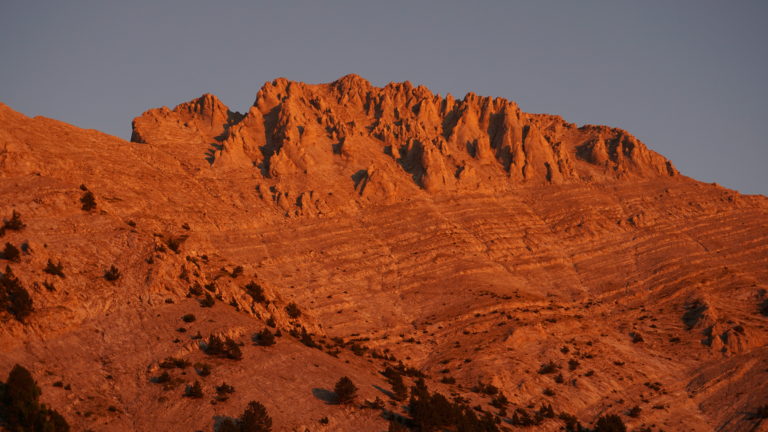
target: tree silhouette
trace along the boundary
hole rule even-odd
[[[52,275],[62,277],[60,278],[65,278],[63,271],[63,266],[61,263],[55,264],[52,260],[48,259],[47,265],[44,269],[44,272]]]
[[[257,334],[257,341],[258,345],[265,346],[270,346],[275,344],[275,336],[266,328],[265,328]]]
[[[90,191],[86,191],[79,200],[82,204],[82,210],[86,211],[90,211],[96,208],[96,203],[94,194]]]
[[[39,402],[41,391],[29,371],[23,367],[17,364],[12,369],[5,384],[0,383],[0,415],[9,431],[18,432],[69,432],[69,426],[65,419],[56,411],[48,408]]]
[[[336,394],[338,403],[341,404],[347,404],[351,403],[356,399],[357,395],[357,388],[349,377],[344,376],[338,380],[338,381],[335,385],[334,390]]]
[[[292,302],[285,307],[285,309],[287,313],[290,318],[297,318],[301,316],[301,311],[296,303]]]
[[[602,416],[596,421],[594,432],[625,432],[627,431],[626,427],[621,418],[617,415],[613,414]]]
[[[195,382],[192,386],[188,387],[186,391],[185,396],[192,398],[198,398],[198,399],[203,397],[203,394],[202,387],[199,381],[195,381]]]
[[[104,272],[104,278],[108,281],[113,282],[119,279],[121,276],[119,269],[113,265],[110,268]]]
[[[272,432],[272,420],[267,411],[265,406],[260,403],[255,401],[251,401],[240,418],[240,432]]]
[[[11,219],[4,221],[4,223],[0,232],[4,233],[5,230],[18,231],[23,229],[27,226],[22,222],[20,214],[14,210],[12,213]]]
[[[4,250],[0,254],[0,258],[13,262],[20,262],[20,253],[19,249],[10,243],[6,243]]]
[[[266,303],[266,297],[263,289],[257,282],[252,281],[245,285],[246,293],[250,295],[255,302],[260,303]]]
[[[405,384],[401,375],[396,374],[389,378],[389,381],[392,387],[393,398],[398,401],[404,401],[408,396],[408,390]]]
[[[33,310],[33,303],[29,294],[18,279],[14,275],[10,267],[6,266],[5,272],[0,275],[0,309],[4,309],[13,315],[18,321],[23,322],[26,317],[30,315]]]

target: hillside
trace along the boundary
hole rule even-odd
[[[9,221],[16,210],[26,227],[6,230],[0,240],[21,250],[19,260],[0,259],[0,273],[8,266],[30,293],[34,310],[22,320],[0,311],[0,381],[17,362],[30,370],[43,391],[42,400],[56,408],[76,431],[211,431],[227,417],[238,417],[251,399],[265,404],[278,431],[386,431],[389,415],[408,416],[381,371],[400,362],[426,375],[429,390],[467,398],[468,405],[497,415],[487,383],[510,400],[499,426],[510,429],[516,407],[531,412],[547,403],[591,426],[600,415],[619,414],[631,430],[768,431],[757,410],[768,402],[768,200],[691,179],[626,131],[603,126],[576,126],[557,116],[522,112],[514,102],[469,94],[458,100],[406,82],[379,88],[351,74],[329,84],[312,85],[280,79],[264,84],[247,113],[235,113],[211,94],[174,107],[153,109],[134,119],[131,142],[42,117],[29,118],[0,103],[0,217]],[[203,350],[211,333],[242,343],[241,361],[208,355]],[[334,403],[333,385],[346,375],[360,388],[358,403],[343,407]],[[255,334],[265,328],[282,333],[274,346],[260,346]],[[564,421],[548,418],[527,430],[559,431]],[[226,401],[217,401],[215,387],[225,382],[236,388]],[[191,367],[164,369],[161,362],[170,357],[189,361]],[[200,381],[203,399],[184,397],[185,387]],[[64,276],[44,272],[49,262],[60,265]],[[201,376],[194,363],[210,364],[210,376]],[[112,265],[121,275],[112,282],[103,277]],[[96,208],[84,209],[83,198],[91,192]],[[173,379],[167,384],[154,383],[165,370]],[[378,397],[385,408],[360,407]],[[300,316],[289,316],[288,304],[298,304]],[[266,300],[253,293],[261,286]],[[180,319],[194,313],[193,323]]]

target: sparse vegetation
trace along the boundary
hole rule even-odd
[[[195,381],[191,386],[188,386],[184,395],[186,397],[198,399],[203,397],[203,392],[202,387],[199,381]]]
[[[107,269],[104,273],[104,279],[111,282],[117,281],[121,276],[121,274],[119,270],[116,266],[112,265],[111,265],[109,269]]]
[[[334,391],[336,395],[338,404],[348,404],[354,402],[357,396],[357,388],[349,377],[344,376],[338,380],[334,387]]]
[[[214,430],[217,432],[240,432],[239,421],[235,420],[227,418],[227,419],[222,420],[217,429]]]
[[[558,367],[554,362],[550,361],[548,363],[542,364],[538,372],[540,374],[550,374],[556,372],[558,369]]]
[[[243,274],[244,270],[243,266],[238,266],[236,267],[235,267],[230,275],[230,277],[234,279],[238,277]]]
[[[68,432],[70,428],[66,420],[56,411],[39,402],[39,398],[42,393],[29,371],[17,363],[11,370],[5,383],[0,382],[0,416],[3,420],[6,429],[13,432]]]
[[[627,430],[625,425],[621,418],[618,415],[612,414],[600,416],[596,422],[594,432],[626,432]]]
[[[4,259],[13,262],[20,262],[20,258],[21,254],[18,248],[14,246],[14,245],[10,243],[6,243],[4,249],[0,253],[0,259]]]
[[[275,344],[275,336],[266,328],[256,334],[256,341],[258,345],[263,346],[270,346]]]
[[[474,410],[461,401],[451,402],[440,393],[430,393],[423,379],[419,378],[412,389],[409,404],[409,412],[412,418],[412,423],[419,431],[436,431],[455,426],[459,430],[493,432],[498,432],[499,430],[493,415],[487,412],[479,418]]]
[[[440,382],[444,384],[454,384],[456,383],[456,379],[452,377],[448,376],[445,376],[441,378]]]
[[[0,226],[0,238],[4,235],[6,231],[19,231],[23,230],[26,226],[21,219],[21,216],[15,209],[12,213],[12,217],[8,220],[4,220],[2,226]]]
[[[501,409],[505,408],[508,406],[509,402],[505,395],[501,394],[500,394],[496,396],[491,400],[490,405],[496,408]]]
[[[266,303],[267,300],[265,296],[263,288],[257,283],[252,281],[246,284],[244,288],[247,294],[252,297],[253,300],[257,303]]]
[[[202,377],[206,377],[210,375],[211,373],[211,367],[209,364],[205,363],[197,363],[196,365],[195,363],[195,368],[198,374]]]
[[[305,328],[302,327],[300,336],[299,341],[307,347],[321,349],[321,346],[317,343],[314,340],[312,336],[309,332],[307,332]]]
[[[173,357],[169,357],[159,363],[159,367],[165,369],[173,369],[175,368],[184,369],[190,366],[192,364],[186,360]]]
[[[166,240],[166,244],[168,248],[172,251],[177,254],[181,251],[181,245],[189,238],[185,235],[181,236],[171,236]]]
[[[65,274],[63,272],[63,266],[60,261],[55,265],[52,260],[49,259],[45,268],[44,267],[44,272],[52,275],[62,277],[60,278],[65,278]]]
[[[210,335],[205,347],[205,353],[212,356],[216,356],[236,360],[242,359],[242,352],[239,345],[233,339],[226,337],[223,339],[215,335]]]
[[[205,298],[199,301],[200,306],[205,308],[209,308],[214,306],[215,302],[214,298],[208,293],[205,293]]]
[[[763,315],[768,317],[768,299],[765,299],[759,306],[760,313]]]
[[[301,311],[296,303],[292,302],[285,307],[285,310],[289,317],[293,319],[297,318],[301,316]]]
[[[94,194],[90,190],[86,190],[82,196],[81,195],[80,201],[82,205],[82,210],[90,212],[90,211],[94,210],[97,206]]]
[[[4,310],[10,313],[18,321],[23,322],[33,312],[33,302],[30,295],[19,280],[15,276],[9,266],[6,266],[5,272],[0,275],[0,310]]]
[[[157,377],[152,380],[154,383],[161,384],[169,383],[171,381],[171,377],[169,373],[165,371],[162,373]]]
[[[516,408],[511,418],[510,422],[512,425],[525,427],[530,426],[539,425],[545,418],[555,418],[555,413],[550,403],[547,405],[542,404],[538,410],[531,413],[522,408]],[[580,428],[575,430],[579,432],[582,432]]]
[[[196,297],[202,295],[203,291],[201,285],[200,287],[199,283],[195,283],[195,284],[189,287],[189,291],[187,296],[190,297],[194,296]]]
[[[255,401],[251,401],[244,412],[238,420],[226,419],[222,421],[218,428],[217,432],[272,432],[272,420],[264,406],[260,403]]]
[[[230,394],[235,393],[235,388],[223,382],[220,386],[216,386],[217,397],[215,398],[219,401],[224,401],[228,399]]]
[[[267,411],[266,407],[260,403],[255,401],[251,401],[240,418],[239,425],[241,432],[272,432],[272,420]]]
[[[566,432],[581,432],[585,430],[581,425],[577,418],[569,413],[561,412],[558,417],[564,422],[564,428]]]
[[[393,369],[387,368],[384,373],[388,380],[388,381],[392,388],[393,399],[397,401],[404,401],[408,396],[408,390],[405,384],[401,374]]]
[[[476,386],[472,388],[472,392],[480,393],[488,395],[494,395],[498,393],[498,388],[490,383],[486,384],[480,381]]]

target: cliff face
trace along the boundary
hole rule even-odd
[[[0,103],[0,220],[19,212],[27,227],[4,232],[1,241],[20,248],[19,260],[0,259],[1,274],[7,265],[30,293],[35,309],[22,323],[0,309],[0,380],[17,361],[29,368],[44,390],[42,400],[58,409],[77,430],[211,430],[222,418],[239,415],[251,399],[265,403],[279,430],[384,430],[386,413],[408,416],[401,403],[387,403],[384,410],[328,405],[334,381],[347,374],[360,388],[361,400],[389,399],[389,385],[379,371],[400,361],[426,374],[429,389],[465,397],[509,427],[514,409],[551,404],[556,411],[574,414],[586,425],[605,413],[619,414],[632,429],[760,431],[757,409],[768,398],[768,200],[691,180],[624,130],[600,126],[577,127],[555,116],[522,113],[513,102],[470,95],[459,101],[404,83],[378,88],[353,75],[329,84],[311,85],[278,79],[265,85],[246,114],[232,112],[211,94],[176,107],[151,110],[136,118],[131,142],[45,118],[27,118]],[[242,361],[207,356],[197,333],[229,336],[242,345]],[[200,376],[192,368],[170,369],[171,383],[156,383],[166,356],[212,365],[211,376]],[[511,401],[506,414],[490,404],[492,396],[469,390],[481,383],[494,385]],[[266,328],[283,332],[275,346],[261,347],[255,334]],[[202,381],[203,400],[181,397],[186,386]],[[225,401],[217,400],[215,388],[225,381],[238,390]],[[82,210],[85,189],[95,195],[96,209]],[[113,264],[122,272],[118,281],[106,281],[103,273]],[[563,422],[545,418],[537,429],[558,430]],[[44,271],[49,261],[63,266],[64,277]],[[256,299],[251,280],[262,288],[267,301]],[[302,314],[293,318],[285,310],[294,301]],[[557,372],[538,373],[551,360]],[[322,344],[307,346],[303,331]],[[188,312],[198,317],[192,324],[180,320]],[[638,418],[626,415],[635,406],[642,408]]]
[[[433,95],[425,86],[414,87],[408,82],[377,88],[358,76],[349,75],[329,84],[311,85],[279,79],[263,86],[250,110],[242,116],[231,112],[213,96],[206,95],[170,110],[163,108],[148,111],[134,121],[133,141],[187,151],[190,157],[200,159],[200,145],[209,145],[209,163],[217,170],[258,168],[263,178],[311,185],[332,182],[340,191],[350,184],[350,169],[360,169],[356,184],[375,171],[387,178],[372,179],[382,189],[393,191],[402,188],[413,194],[411,184],[430,193],[469,190],[501,191],[523,185],[600,183],[613,180],[648,179],[676,175],[677,171],[668,160],[652,151],[627,132],[618,129],[598,126],[577,127],[556,116],[523,113],[514,102],[499,98],[480,97],[471,93],[461,100]]]

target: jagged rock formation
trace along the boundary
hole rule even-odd
[[[386,172],[387,191],[409,182],[430,193],[461,190],[504,191],[521,185],[604,182],[619,179],[650,179],[678,174],[671,163],[622,130],[599,126],[578,127],[555,116],[523,113],[514,102],[469,94],[462,100],[438,97],[422,86],[415,88],[408,82],[377,88],[358,76],[348,75],[331,84],[312,85],[280,79],[266,84],[259,92],[252,108],[243,116],[233,113],[211,94],[170,109],[152,109],[135,120],[132,141],[151,144],[162,148],[187,151],[187,157],[199,159],[200,147],[210,146],[209,161],[216,170],[259,168],[264,178],[309,184],[331,183],[339,191],[349,190],[349,177],[344,168],[358,166],[361,179],[370,171]]]
[[[459,101],[404,82],[378,88],[352,74],[329,84],[312,85],[279,79],[264,85],[246,114],[234,113],[211,94],[171,108],[152,109],[135,119],[131,142],[43,118],[28,118],[0,104],[0,219],[19,211],[27,227],[5,232],[2,238],[23,250],[20,262],[6,262],[31,295],[35,311],[22,323],[0,310],[0,377],[16,363],[24,364],[45,389],[43,396],[78,430],[212,430],[215,418],[238,416],[250,399],[266,405],[279,430],[385,430],[381,411],[327,405],[329,390],[341,375],[353,378],[363,399],[387,398],[388,383],[378,372],[386,366],[385,352],[428,374],[429,388],[462,396],[494,413],[489,397],[469,390],[480,382],[494,384],[512,403],[501,424],[509,428],[512,408],[547,403],[588,423],[604,413],[618,413],[634,429],[748,431],[768,427],[755,414],[768,396],[768,200],[701,183],[679,174],[671,163],[623,130],[601,126],[575,126],[556,116],[524,113],[512,102],[469,94]],[[207,356],[196,333],[224,335],[244,344],[241,362]],[[213,365],[211,377],[173,370],[171,383],[155,385],[163,359],[170,356]],[[270,323],[283,333],[275,346],[263,347],[251,338]],[[223,380],[238,390],[226,401],[208,400]],[[184,386],[203,381],[204,401],[181,397]],[[86,189],[96,196],[96,208],[85,212],[80,201]],[[62,264],[65,278],[44,271],[47,260]],[[108,282],[103,275],[112,264],[120,269],[120,279]],[[302,331],[323,343],[322,351],[305,345]],[[549,418],[537,428],[556,431],[563,423]],[[292,301],[300,306],[301,316],[292,318],[285,308]],[[557,374],[537,373],[549,361],[556,362]],[[626,414],[635,404],[643,409],[637,419]],[[189,324],[179,319],[190,312],[198,317]],[[253,279],[267,301],[246,284]],[[59,380],[72,388],[49,387]],[[395,404],[385,409],[407,415]]]

